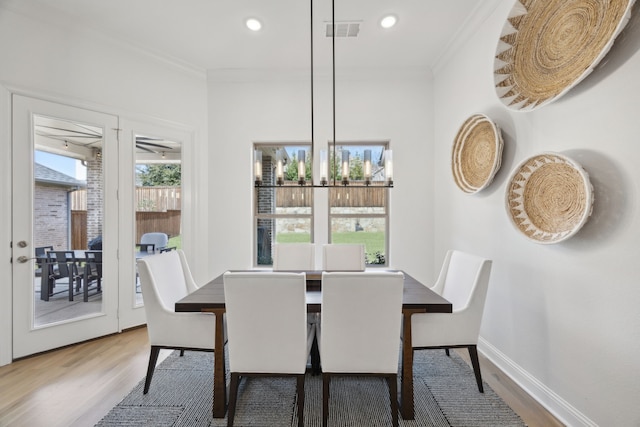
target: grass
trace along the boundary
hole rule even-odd
[[[181,235],[170,237],[167,246],[170,247],[176,247],[176,249],[182,249],[182,244]]]

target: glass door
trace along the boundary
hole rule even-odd
[[[12,95],[13,227],[12,231],[13,275],[13,357],[17,358],[118,331],[118,210],[117,190],[118,180],[118,117],[19,95]]]
[[[119,261],[120,286],[119,313],[120,327],[124,329],[145,323],[144,303],[136,263],[141,257],[152,256],[165,251],[183,249],[182,228],[184,211],[182,155],[185,144],[192,136],[188,133],[160,123],[122,120],[121,145],[121,164],[132,165],[120,173],[120,203],[122,215],[120,233],[122,248]]]

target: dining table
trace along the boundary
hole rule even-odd
[[[401,361],[400,411],[403,418],[408,420],[414,418],[413,371],[413,353],[411,329],[412,315],[419,313],[451,313],[453,304],[408,274],[403,271],[404,279],[402,314],[403,319]],[[213,401],[212,413],[214,418],[224,418],[226,411],[227,394],[226,385],[225,358],[224,346],[225,342],[224,324],[225,302],[223,273],[195,291],[176,302],[175,307],[175,312],[207,312],[212,313],[216,316],[215,329],[215,343]],[[322,290],[321,285],[322,271],[304,271],[306,275],[306,300],[308,313],[321,313]]]

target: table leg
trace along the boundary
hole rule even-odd
[[[211,310],[216,317],[215,326],[215,341],[214,364],[213,408],[212,410],[213,418],[224,418],[226,413],[226,382],[225,359],[225,354],[224,347],[225,343],[224,324],[224,309]]]
[[[402,352],[401,392],[400,412],[404,420],[414,420],[414,398],[413,375],[413,354],[411,328],[411,317],[413,313],[419,311],[409,310],[403,310],[403,329]]]

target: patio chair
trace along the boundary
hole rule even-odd
[[[167,233],[155,232],[146,233],[141,236],[140,242],[136,244],[140,249],[140,251],[151,252],[159,251],[167,246],[169,239]]]
[[[102,293],[102,273],[103,269],[102,262],[102,251],[85,251],[84,283],[83,290],[83,301],[88,302],[90,283],[95,280],[96,284],[96,294]]]
[[[43,246],[39,247],[35,247],[36,268],[35,275],[39,277],[42,273],[42,269],[43,263],[46,259],[47,255],[46,255],[48,251],[51,251],[55,248],[52,246]],[[49,274],[46,271],[45,274]]]
[[[79,292],[82,286],[83,274],[80,273],[74,251],[49,251],[47,254],[49,260],[53,267],[49,269],[49,294],[40,297],[48,302],[50,296],[54,294],[54,290],[57,280],[67,279],[68,283],[68,301],[74,301],[74,283],[75,285],[75,291]]]

